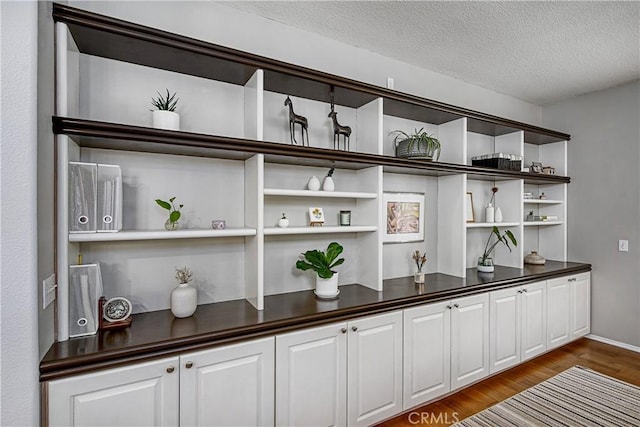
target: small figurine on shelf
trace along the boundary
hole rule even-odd
[[[299,115],[294,112],[292,102],[288,95],[283,105],[288,106],[289,112],[289,125],[291,144],[296,144],[297,146],[297,141],[295,137],[295,126],[296,124],[300,125],[301,131],[300,130],[301,138],[301,145],[304,146],[305,144],[305,133],[306,135],[306,145],[309,146],[308,131],[308,121],[306,117]]]
[[[340,135],[344,136],[343,137],[343,146],[345,151],[349,151],[350,147],[350,136],[352,131],[351,128],[352,127],[340,125],[337,120],[337,112],[334,111],[332,105],[332,109],[328,116],[332,119],[333,126],[334,140],[334,149],[340,149]]]
[[[335,189],[335,184],[333,180],[332,176],[335,170],[335,167],[331,167],[329,171],[324,179],[323,184],[323,191],[334,191]]]
[[[546,196],[544,192],[542,192],[539,197],[540,200],[545,200],[546,198]]]
[[[418,249],[413,253],[412,257],[417,267],[417,271],[414,275],[414,283],[425,283],[425,273],[422,272],[422,266],[427,262],[426,251],[423,255]]]
[[[278,226],[281,228],[285,228],[288,227],[289,223],[289,221],[286,216],[285,213],[282,213],[282,217],[280,218],[278,222]]]

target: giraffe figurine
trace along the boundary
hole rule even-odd
[[[340,143],[340,135],[344,136],[343,137],[343,144],[345,151],[349,151],[350,137],[352,131],[350,126],[343,126],[338,123],[337,118],[337,113],[332,109],[328,116],[328,117],[332,118],[333,123],[334,141],[334,149],[339,149]]]
[[[284,105],[289,107],[289,128],[290,132],[291,144],[297,144],[297,141],[295,137],[295,125],[299,124],[301,128],[301,142],[303,147],[305,144],[305,133],[306,135],[306,145],[309,146],[308,131],[308,122],[306,117],[296,114],[293,109],[292,102],[289,96],[287,96]]]

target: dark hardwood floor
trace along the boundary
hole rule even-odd
[[[437,426],[447,426],[483,410],[555,375],[575,365],[580,365],[640,387],[640,353],[627,350],[589,339],[583,338],[526,362],[480,382],[431,404],[412,410],[378,425],[378,427],[393,427],[422,425]]]

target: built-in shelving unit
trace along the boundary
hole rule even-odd
[[[57,216],[58,338],[63,341],[68,338],[68,267],[81,253],[85,261],[102,263],[106,296],[125,295],[137,301],[137,312],[151,312],[168,308],[167,289],[159,289],[158,284],[172,281],[174,266],[190,264],[199,283],[201,304],[247,299],[256,310],[264,310],[266,298],[313,289],[312,276],[294,269],[298,254],[339,239],[347,259],[340,272],[340,285],[354,284],[378,292],[385,291],[385,281],[413,274],[410,255],[415,250],[428,251],[430,273],[464,278],[482,250],[492,227],[510,228],[520,243],[514,251],[496,250],[495,264],[521,269],[523,254],[534,247],[549,259],[566,262],[566,187],[569,182],[566,165],[566,145],[570,135],[368,84],[55,3],[52,12],[56,25],[56,114],[52,119],[57,142]],[[121,165],[124,185],[124,231],[117,233],[68,233],[68,164],[70,160]],[[384,193],[424,193],[425,197],[425,240],[386,245],[387,223]],[[441,160],[436,162],[398,158],[393,153],[391,130],[422,128],[438,137],[444,146]],[[181,102],[190,107],[179,132],[151,128],[147,100],[165,86],[180,92]],[[555,166],[557,176],[472,166],[472,155],[505,151],[523,156],[526,162],[539,161]],[[310,118],[311,147],[291,144],[283,101],[289,95],[298,113]],[[164,220],[153,199],[176,196],[185,205],[181,231],[157,231]],[[341,122],[352,126],[351,151],[335,150],[327,117],[332,96]],[[502,223],[483,223],[482,212],[491,195],[491,187],[500,188],[495,201],[505,215]],[[311,175],[321,178],[333,167],[336,191],[311,191],[305,186]],[[529,205],[540,214],[558,216],[558,221],[535,224],[523,221]],[[310,207],[323,207],[326,220],[324,226],[310,227],[307,212]],[[466,223],[465,194],[473,193],[476,222]],[[352,213],[351,226],[339,226],[338,214],[345,209]],[[226,219],[226,230],[204,229],[214,219]],[[523,200],[524,191],[547,194],[548,200]],[[275,227],[284,212],[291,223],[288,228]],[[104,73],[116,73],[120,79],[104,79]],[[144,107],[131,107],[134,101]]]

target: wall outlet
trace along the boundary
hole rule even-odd
[[[55,274],[53,274],[42,282],[42,293],[43,291],[42,299],[43,309],[45,309],[55,300],[56,296],[56,290],[57,286],[55,282]]]
[[[619,240],[619,244],[618,249],[620,252],[628,252],[628,240]]]
[[[387,77],[386,82],[386,87],[389,89],[394,89],[394,79],[391,77]]]

